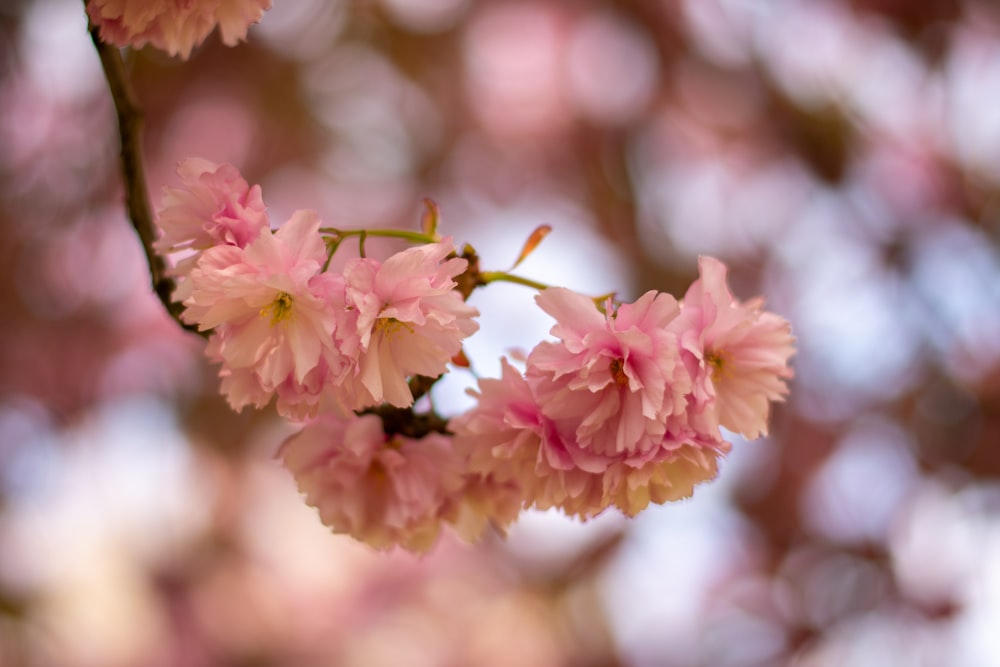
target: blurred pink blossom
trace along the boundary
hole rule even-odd
[[[140,47],[148,43],[172,55],[187,59],[193,48],[199,44],[218,26],[224,44],[232,46],[245,39],[250,25],[260,20],[264,11],[270,9],[271,0],[91,0],[86,6],[92,24],[99,29],[101,39],[114,45]]]
[[[386,436],[380,416],[365,415],[344,419],[324,415],[284,442],[279,455],[294,477],[308,504],[317,508],[322,521],[337,533],[345,533],[379,550],[399,545],[416,552],[426,551],[435,543],[455,495],[463,485],[459,464],[448,437],[435,432],[419,440],[396,435]]]
[[[259,185],[250,186],[231,164],[218,165],[200,158],[188,158],[178,163],[177,172],[183,183],[182,188],[164,187],[156,222],[162,234],[153,246],[163,257],[173,253],[186,253],[171,271],[172,275],[183,278],[191,271],[202,250],[218,245],[227,245],[243,248],[270,226]],[[182,279],[175,300],[181,301],[189,295],[190,286]]]
[[[203,249],[217,245],[231,245],[243,248],[263,230],[269,227],[268,220],[259,185],[250,186],[234,166],[227,163],[219,165],[200,158],[187,158],[178,163],[177,172],[184,184],[183,188],[165,187],[157,222],[163,233],[155,246],[163,254],[184,249]]]
[[[592,515],[604,508],[600,477],[576,464],[570,452],[572,445],[558,430],[554,422],[545,416],[523,376],[504,358],[501,379],[480,379],[476,407],[450,420],[449,428],[455,435],[455,448],[464,455],[468,472],[493,480],[500,485],[517,485],[526,505],[544,509],[558,506],[569,514]]]

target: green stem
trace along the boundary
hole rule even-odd
[[[325,273],[328,269],[333,257],[339,246],[342,240],[343,239],[336,239],[334,240],[327,240],[327,257],[322,268],[322,272]]]
[[[436,234],[429,234],[407,230],[395,229],[358,229],[344,230],[328,227],[319,229],[320,233],[338,237],[342,239],[357,236],[397,238],[420,244],[435,243],[441,240]]]
[[[480,273],[480,277],[483,284],[488,284],[494,282],[507,282],[521,285],[533,288],[540,291],[546,289],[551,286],[544,283],[530,279],[500,271],[486,271]]]
[[[552,286],[542,282],[500,271],[487,271],[479,273],[480,284],[485,285],[494,282],[507,282],[526,286],[541,291]],[[616,293],[613,292],[590,298],[601,311],[604,312],[604,305],[608,298],[614,299]]]
[[[390,238],[397,238],[420,244],[434,243],[441,240],[435,233],[424,233],[398,229],[356,229],[344,230],[331,227],[319,228],[320,233],[328,236],[324,240],[328,250],[328,255],[322,270],[326,272],[334,255],[342,242],[348,238],[353,237],[359,237],[359,253],[362,258],[366,257],[365,246],[366,239],[371,236]]]

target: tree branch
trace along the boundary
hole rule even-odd
[[[121,54],[118,48],[101,40],[96,27],[91,24],[89,30],[104,71],[116,110],[121,149],[121,163],[127,214],[141,241],[151,275],[152,287],[170,316],[184,329],[206,336],[208,332],[199,332],[196,326],[184,323],[180,316],[183,306],[170,298],[177,284],[166,272],[166,263],[154,250],[155,230],[146,184],[142,154],[142,136],[143,114],[129,81]]]

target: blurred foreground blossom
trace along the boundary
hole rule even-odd
[[[230,47],[245,39],[250,25],[260,20],[264,11],[270,9],[271,0],[91,0],[86,7],[93,24],[99,28],[101,39],[114,45],[140,47],[148,43],[174,56],[188,59],[193,48],[199,44],[218,26],[224,43]]]
[[[250,186],[232,164],[217,165],[206,160],[193,158],[181,161],[176,169],[185,187],[165,187],[156,222],[163,234],[156,243],[156,250],[165,257],[174,253],[182,253],[171,272],[175,277],[183,279],[190,272],[202,251],[215,246],[233,246],[244,248],[259,235],[262,230],[269,229],[269,221],[259,185]],[[176,296],[176,300],[183,300],[189,292],[189,284],[182,280],[178,286],[184,291]]]
[[[440,434],[432,434],[420,440],[384,434],[381,418],[374,414],[344,419],[327,416],[310,424],[286,441],[280,454],[286,466],[293,474],[308,503],[318,508],[322,521],[337,532],[346,533],[376,548],[384,549],[398,544],[414,551],[426,551],[435,543],[452,497],[462,486],[460,469],[448,438]]]

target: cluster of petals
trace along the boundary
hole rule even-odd
[[[119,46],[143,47],[147,43],[172,55],[187,59],[194,47],[199,44],[218,26],[223,42],[230,47],[245,39],[250,25],[257,22],[271,5],[271,0],[90,0],[87,4],[87,11],[92,24],[98,28],[101,40]]]
[[[195,265],[202,250],[225,245],[243,248],[271,227],[259,185],[250,186],[233,165],[225,164],[219,165],[200,158],[189,158],[180,162],[177,170],[184,187],[164,187],[156,222],[162,233],[153,246],[160,255],[173,257],[175,265],[170,272],[179,282],[175,300],[184,301],[191,287],[185,279]]]
[[[181,280],[173,298],[184,303],[183,320],[211,333],[206,353],[220,365],[222,391],[235,409],[248,405],[261,407],[277,396],[278,412],[296,420],[321,413],[342,414],[386,403],[405,408],[414,402],[407,380],[417,374],[436,378],[462,349],[462,341],[478,329],[478,311],[465,303],[453,280],[469,266],[467,260],[456,257],[450,239],[406,249],[383,261],[362,257],[349,260],[342,272],[326,271],[329,255],[315,211],[299,211],[272,233],[258,185],[250,186],[233,166],[189,158],[178,166],[183,187],[166,189],[156,220],[162,232],[155,249],[174,260],[172,273]]]
[[[478,310],[466,304],[456,289],[455,277],[467,269],[467,260],[455,257],[448,259],[453,250],[451,241],[413,247],[391,256],[384,263],[372,258],[350,259],[344,270],[348,308],[356,318],[355,329],[360,347],[357,367],[351,378],[355,409],[386,402],[397,407],[408,407],[414,399],[404,378],[415,375],[439,376],[461,349],[462,341],[478,329]]]
[[[318,230],[320,222],[314,211],[299,211],[275,232],[262,233],[245,247],[221,245],[204,250],[188,277],[191,293],[184,301],[184,319],[204,330],[213,330],[208,353],[222,364],[223,390],[235,409],[250,404],[260,407],[277,391],[293,405],[318,403],[321,388],[309,385],[318,369],[325,369],[332,378],[345,372],[350,362],[337,345],[335,334],[344,331],[343,277],[322,271],[327,251]]]
[[[165,254],[189,250],[198,251],[220,245],[244,247],[270,225],[259,185],[250,186],[232,164],[219,165],[200,158],[187,158],[179,163],[177,172],[183,184],[181,188],[165,187],[158,214],[158,224],[163,234],[155,245],[156,251]]]
[[[719,426],[753,437],[766,430],[768,404],[786,394],[785,380],[793,374],[787,363],[793,351],[789,323],[776,315],[761,311],[760,302],[738,303],[726,288],[724,266],[715,259],[701,258],[701,276],[680,304],[667,294],[648,292],[635,302],[615,308],[609,301],[601,312],[589,298],[558,287],[545,290],[536,299],[540,307],[557,321],[551,332],[558,340],[542,342],[528,355],[524,375],[504,360],[501,379],[480,380],[477,406],[449,422],[457,447],[466,457],[470,471],[520,487],[525,507],[558,507],[568,514],[588,518],[614,505],[631,517],[652,503],[661,503],[689,496],[697,484],[716,477],[719,461],[732,446],[723,439]]]
[[[788,361],[794,353],[793,338],[788,321],[773,313],[764,310],[761,298],[741,303],[733,297],[726,283],[727,268],[720,260],[702,256],[699,260],[699,279],[690,286],[683,300],[681,314],[672,327],[679,337],[683,356],[692,376],[697,407],[691,411],[704,417],[713,429],[720,426],[751,439],[767,434],[770,402],[782,400],[787,393],[786,381],[794,375]]]
[[[587,519],[613,506],[632,517],[648,506],[689,497],[699,483],[713,479],[730,447],[726,431],[752,438],[766,433],[770,403],[786,396],[793,342],[788,321],[763,309],[761,300],[739,302],[728,289],[724,264],[701,257],[698,277],[682,300],[651,290],[632,303],[602,303],[564,288],[547,288],[536,296],[536,304],[555,320],[551,339],[539,343],[526,357],[522,371],[503,359],[500,378],[480,380],[474,407],[446,422],[436,417],[414,431],[412,379],[418,376],[437,378],[462,351],[463,341],[478,329],[477,312],[455,287],[469,266],[448,239],[409,248],[381,260],[363,255],[347,260],[339,272],[328,267],[342,236],[327,244],[321,222],[314,211],[298,211],[272,232],[258,186],[250,186],[233,166],[187,159],[178,168],[183,187],[166,189],[158,219],[162,234],[155,248],[172,259],[185,321],[210,334],[206,354],[220,366],[221,390],[235,409],[276,401],[278,413],[305,425],[282,446],[281,458],[325,524],[380,549],[396,546],[425,552],[448,523],[465,539],[477,539],[489,525],[503,531],[524,508],[555,509]]]
[[[620,460],[637,464],[656,456],[670,424],[683,419],[690,380],[680,360],[676,336],[666,329],[679,312],[679,306],[671,295],[649,291],[633,304],[622,304],[616,311],[609,299],[602,314],[589,298],[564,288],[550,288],[539,294],[536,300],[540,308],[557,320],[551,332],[559,341],[538,343],[527,359],[527,369],[536,396],[546,416],[572,432],[579,450],[573,453],[577,466],[602,469],[611,461]]]
[[[448,437],[436,432],[418,440],[398,435],[386,436],[381,418],[373,414],[343,418],[325,415],[308,424],[283,444],[279,455],[294,477],[308,504],[317,508],[322,521],[336,532],[350,535],[378,549],[400,546],[416,552],[426,551],[434,544],[444,523],[454,515],[455,500],[464,484],[460,465]]]

